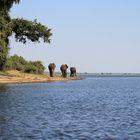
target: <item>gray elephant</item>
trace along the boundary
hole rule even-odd
[[[71,71],[70,76],[71,77],[76,77],[77,76],[76,73],[76,67],[70,67],[70,73]]]
[[[65,77],[63,78],[67,77],[67,72],[68,66],[66,64],[62,64],[60,68],[62,75],[62,77]]]
[[[50,63],[48,66],[49,71],[50,73],[50,77],[53,77],[54,76],[54,72],[56,65],[54,63]]]

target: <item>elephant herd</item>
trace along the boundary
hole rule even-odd
[[[60,68],[62,75],[62,77],[65,77],[63,78],[67,77],[67,71],[68,67],[67,64],[62,64]],[[54,71],[56,67],[55,63],[50,63],[48,66],[49,71],[50,73],[50,77],[53,77],[54,75]],[[76,77],[76,68],[74,67],[70,67],[70,76],[72,77]]]

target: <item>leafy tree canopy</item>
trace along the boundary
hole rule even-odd
[[[19,3],[21,1],[19,0],[0,0],[0,9],[4,10],[9,12],[12,7],[14,3]]]
[[[15,36],[16,40],[21,42],[26,43],[27,39],[33,42],[40,42],[40,39],[43,39],[44,42],[46,42],[50,43],[50,41],[49,37],[52,35],[50,31],[52,30],[50,29],[49,29],[43,25],[40,24],[42,23],[37,23],[37,21],[36,20],[32,21],[24,20],[25,19],[20,19],[16,18],[18,19],[13,19],[12,22],[12,30],[15,34]]]

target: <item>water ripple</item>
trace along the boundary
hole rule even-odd
[[[91,77],[84,80],[78,81],[61,82],[41,84],[20,84],[0,86],[0,140],[68,140],[91,140],[95,139],[100,140],[117,140],[128,139],[126,140],[139,139],[140,137],[140,120],[139,122],[140,114],[140,89],[139,85],[140,81],[140,78],[135,77],[121,78],[107,78]]]

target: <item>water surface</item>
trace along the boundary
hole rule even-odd
[[[128,139],[126,140],[139,139],[140,137],[140,78],[138,77],[89,77],[83,80],[75,81],[58,82],[50,83],[28,84],[24,84],[2,85],[0,87],[0,140],[68,140],[117,140]]]

